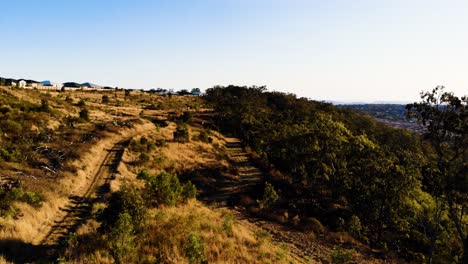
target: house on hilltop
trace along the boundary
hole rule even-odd
[[[39,88],[40,83],[36,81],[32,80],[24,79],[19,79],[17,82],[17,87],[22,88]]]
[[[81,88],[81,84],[74,82],[67,82],[63,83],[63,84],[62,88],[69,89],[77,89]]]
[[[99,86],[99,85],[87,82],[83,83],[81,85],[82,88],[95,89],[102,89],[102,86]]]
[[[190,93],[192,95],[199,96],[201,95],[201,91],[200,88],[193,88]]]
[[[39,88],[44,89],[59,89],[62,87],[58,84],[50,82],[52,81],[46,80],[41,82],[40,81]]]

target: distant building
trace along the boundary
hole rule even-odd
[[[83,83],[81,85],[82,88],[97,89],[102,89],[102,86],[99,86],[99,85],[87,82]]]
[[[61,85],[54,83],[50,82],[52,81],[46,80],[39,83],[39,88],[42,89],[51,89],[56,90],[61,88]]]
[[[21,79],[19,80],[18,81],[18,86],[21,88],[39,88],[39,85],[40,83],[36,81],[32,80]],[[23,86],[19,84],[22,83],[23,85],[25,81],[25,85]]]
[[[192,95],[200,96],[201,95],[201,91],[200,88],[193,88],[190,93]]]
[[[19,80],[17,84],[18,87],[21,88],[25,88],[27,84],[28,83],[24,80]]]
[[[64,84],[63,82],[63,87],[61,88],[70,89],[77,89],[81,88],[81,84],[74,82],[65,82]]]

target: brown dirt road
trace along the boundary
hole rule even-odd
[[[38,229],[38,233],[32,243],[36,245],[51,246],[57,245],[61,237],[69,232],[74,230],[87,219],[91,211],[93,203],[98,200],[103,188],[111,181],[116,173],[118,173],[117,168],[124,151],[132,137],[146,133],[151,129],[155,129],[154,125],[148,122],[142,124],[138,124],[133,128],[127,131],[123,131],[118,135],[112,135],[97,153],[95,152],[88,154],[94,156],[84,160],[89,161],[86,165],[88,173],[86,180],[82,186],[76,190],[68,198],[68,202],[51,218],[53,219],[46,222]]]

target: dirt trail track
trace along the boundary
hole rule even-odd
[[[214,201],[231,205],[236,204],[236,200],[243,194],[250,194],[255,191],[262,183],[265,176],[263,172],[257,167],[252,162],[249,154],[244,150],[242,141],[236,138],[226,138],[226,148],[229,159],[237,172],[237,177],[235,179],[227,178],[219,180],[217,184],[217,190],[212,193],[207,197],[207,201]],[[322,263],[327,249],[320,245],[314,244],[312,240],[305,234],[301,232],[273,222],[264,220],[250,215],[238,207],[234,207],[234,212],[237,218],[248,222],[253,225],[266,231],[271,235],[271,239],[276,242],[287,245],[296,263]]]
[[[99,193],[103,191],[98,189],[105,187],[112,179],[117,171],[118,163],[119,165],[123,153],[130,139],[126,139],[115,144],[112,148],[108,150],[106,155],[98,170],[81,196],[74,195],[69,197],[70,201],[69,205],[62,210],[66,213],[60,220],[56,221],[54,225],[41,241],[40,244],[45,245],[57,245],[61,237],[70,232],[75,230],[90,214],[94,200],[99,198]]]
[[[226,152],[232,165],[236,168],[237,173],[237,177],[233,178],[227,178],[217,179],[215,185],[216,189],[210,192],[204,200],[210,202],[215,202],[228,204],[232,204],[243,194],[251,193],[262,181],[264,175],[258,168],[253,165],[248,154],[244,151],[241,140],[235,138],[226,138]]]
[[[131,139],[137,135],[146,134],[154,129],[154,125],[148,121],[140,124],[135,124],[134,128],[122,131],[119,135],[112,135],[99,144],[106,147],[91,151],[87,155],[91,157],[86,158],[83,164],[90,168],[86,174],[86,180],[83,185],[73,191],[65,205],[62,206],[60,210],[55,212],[52,218],[42,224],[38,229],[38,232],[30,244],[46,246],[53,249],[60,241],[60,238],[71,231],[76,230],[89,216],[91,212],[93,203],[96,202],[109,186],[108,184],[117,172],[117,168],[121,160],[124,151]]]

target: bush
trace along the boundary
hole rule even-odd
[[[145,202],[142,197],[139,190],[136,187],[124,185],[120,191],[113,193],[111,197],[109,202],[109,206],[104,210],[98,218],[102,223],[102,228],[100,229],[109,230],[115,226],[117,220],[120,214],[127,213],[131,216],[132,222],[133,227],[136,232],[141,232],[144,228],[146,224],[147,209],[145,205]]]
[[[88,110],[85,108],[83,108],[79,113],[79,117],[83,120],[88,121],[90,120],[89,115],[89,110]]]
[[[44,112],[50,112],[50,107],[47,100],[43,99],[41,101],[41,105],[38,110]]]
[[[210,133],[205,130],[202,130],[199,134],[196,139],[202,142],[208,143],[212,143],[213,139],[210,135]]]
[[[361,233],[362,229],[361,222],[358,216],[354,215],[352,215],[347,225],[347,231],[354,236],[358,238],[361,237]]]
[[[181,125],[179,124],[176,129],[177,130],[173,133],[174,139],[177,143],[178,142],[184,143],[189,141],[189,133],[187,128],[183,125]]]
[[[86,104],[84,100],[82,98],[77,104],[77,106],[82,107],[84,107]]]
[[[261,200],[257,200],[258,203],[261,209],[267,208],[274,204],[279,198],[279,196],[272,185],[270,183],[266,182],[263,196]]]
[[[161,204],[173,206],[180,202],[185,201],[192,198],[195,198],[197,191],[195,186],[190,181],[184,184],[181,184],[176,174],[171,174],[164,171],[157,175],[153,175],[149,173],[145,169],[139,173],[137,177],[141,179],[145,180],[145,194],[146,198],[151,205],[161,205]]]
[[[21,199],[23,201],[34,207],[38,208],[42,206],[43,201],[42,197],[38,194],[33,192],[29,192],[29,191],[24,193]]]
[[[34,207],[38,208],[42,206],[43,200],[41,196],[36,193],[28,191],[24,191],[19,181],[16,181],[10,184],[11,187],[2,186],[0,189],[0,216],[15,215],[16,211],[12,204],[16,201],[24,202]]]
[[[182,196],[184,200],[185,201],[196,198],[197,193],[197,189],[195,185],[190,181],[187,181],[183,186]]]
[[[325,228],[319,220],[313,217],[306,219],[306,227],[312,231],[317,234],[324,233],[326,229]]]
[[[188,239],[186,247],[186,254],[190,263],[193,264],[197,264],[204,263],[206,260],[204,250],[204,245],[203,241],[199,235],[195,233],[191,233],[188,238]]]
[[[350,251],[344,250],[340,248],[337,248],[332,251],[332,263],[335,264],[345,264],[351,262],[353,258],[352,256],[352,252]]]
[[[107,104],[111,101],[110,100],[108,95],[103,95],[102,98],[102,102],[103,104]]]
[[[113,258],[116,263],[133,263],[135,259],[136,253],[135,239],[134,228],[132,222],[132,218],[130,214],[126,213],[120,213],[118,219],[116,222],[114,227],[110,230],[108,237],[108,244],[111,254]]]
[[[183,123],[190,123],[192,120],[192,116],[193,116],[191,112],[185,111],[182,115],[179,120]]]
[[[139,161],[139,164],[144,164],[148,162],[150,158],[150,157],[147,153],[143,152],[141,153],[140,153],[138,161]]]
[[[230,214],[225,215],[223,221],[222,225],[224,230],[228,236],[232,236],[233,234],[233,229],[234,219],[233,215],[229,213]]]

